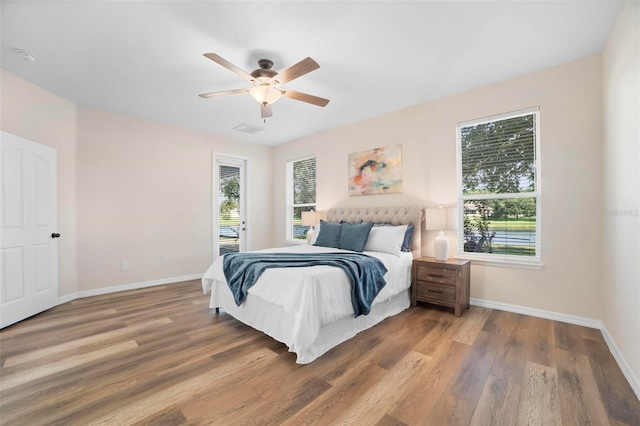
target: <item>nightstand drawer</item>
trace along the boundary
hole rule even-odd
[[[418,298],[425,298],[434,299],[453,302],[455,301],[455,287],[448,285],[444,285],[431,282],[426,282],[418,281],[416,285],[416,294]]]
[[[427,266],[417,265],[417,280],[427,281],[454,286],[456,282],[456,270],[450,269]]]

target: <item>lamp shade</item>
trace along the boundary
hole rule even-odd
[[[425,214],[425,225],[427,230],[441,230],[446,229],[447,224],[447,220],[446,209],[442,208],[436,208],[434,209],[426,209]]]
[[[456,207],[446,208],[446,229],[454,230],[458,229],[458,222],[457,209]]]
[[[318,212],[314,211],[309,211],[305,212],[302,212],[302,223],[301,221],[302,226],[313,226],[319,223],[319,217]]]

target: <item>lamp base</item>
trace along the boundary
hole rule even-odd
[[[306,239],[307,245],[312,245],[313,238],[314,232],[313,226],[312,225],[308,231],[307,230]]]
[[[449,245],[449,241],[447,237],[445,237],[444,232],[440,231],[434,242],[435,256],[436,260],[442,261],[446,261],[448,258]]]

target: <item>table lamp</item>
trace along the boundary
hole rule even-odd
[[[434,250],[436,260],[442,261],[446,261],[448,257],[449,245],[449,239],[444,234],[444,229],[457,229],[457,210],[455,207],[449,208],[444,208],[441,206],[438,208],[430,209],[426,209],[426,229],[433,231],[437,230],[440,232],[434,241]]]
[[[302,223],[301,221],[302,226],[308,226],[310,227],[307,233],[306,238],[307,244],[311,244],[312,239],[314,234],[313,226],[319,223],[320,218],[318,212],[314,211],[309,211],[305,212],[302,212]]]

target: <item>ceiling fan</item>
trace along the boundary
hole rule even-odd
[[[254,87],[224,91],[199,94],[203,98],[210,98],[218,96],[245,93],[249,93],[255,100],[261,104],[261,118],[267,118],[272,116],[271,105],[283,96],[300,101],[323,107],[330,103],[327,99],[288,89],[282,88],[281,85],[285,84],[318,68],[320,64],[308,57],[279,73],[272,69],[273,62],[265,58],[258,61],[259,68],[249,74],[215,53],[205,53],[204,56],[235,73],[252,83]]]

